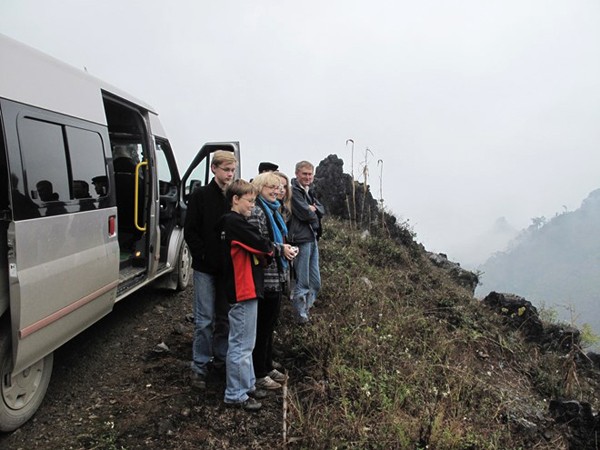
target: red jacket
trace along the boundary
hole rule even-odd
[[[251,224],[241,215],[235,212],[228,212],[221,219],[217,227],[220,232],[222,253],[224,262],[223,271],[223,284],[228,301],[232,303],[263,298],[264,286],[264,269],[268,258],[272,257],[273,253],[271,242],[261,236],[258,228]]]

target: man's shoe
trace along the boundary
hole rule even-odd
[[[252,398],[260,400],[265,398],[269,395],[267,391],[263,389],[259,389],[255,388],[253,391],[249,391],[247,394]]]
[[[268,373],[268,377],[272,379],[274,381],[278,383],[282,383],[286,381],[288,377],[283,373],[279,372],[277,369],[273,369],[272,371]]]
[[[192,371],[190,384],[195,388],[198,389],[206,389],[206,379],[205,375],[200,374],[196,372]]]
[[[244,409],[244,410],[252,412],[257,411],[262,407],[262,404],[251,397],[248,398],[248,399],[242,402],[238,402],[234,403],[225,402],[226,407],[234,407]]]
[[[255,383],[255,387],[258,389],[275,390],[279,389],[283,386],[281,384],[275,381],[268,376],[264,376],[266,377],[258,378]]]

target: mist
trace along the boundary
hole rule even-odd
[[[260,161],[274,161],[292,177],[295,162],[306,158],[315,164],[333,152],[345,160],[345,172],[354,172],[361,181],[366,166],[370,187],[390,211],[410,223],[420,241],[431,251],[442,252],[465,266],[474,267],[508,243],[510,233],[496,228],[501,217],[509,231],[525,229],[534,217],[551,216],[565,207],[572,210],[599,184],[600,176],[600,3],[589,1],[440,1],[302,2],[180,1],[173,3],[158,1],[4,0],[0,8],[0,32],[67,62],[136,95],[156,108],[171,139],[182,173],[204,141],[240,140],[243,177],[252,178]],[[346,144],[347,138],[355,140],[354,154]]]

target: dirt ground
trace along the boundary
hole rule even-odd
[[[193,390],[189,381],[193,324],[185,318],[192,310],[192,286],[180,294],[148,287],[116,305],[112,313],[56,351],[53,376],[45,400],[33,419],[13,433],[0,435],[0,449],[56,449],[189,449],[208,448],[213,449],[272,448],[281,447],[283,398],[281,391],[273,392],[263,401],[263,409],[256,414],[225,407],[223,402],[224,380],[213,376],[205,391]]]

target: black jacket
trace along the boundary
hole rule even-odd
[[[324,207],[314,196],[311,191],[307,192],[298,182],[295,178],[291,180],[292,190],[292,214],[288,226],[288,241],[293,244],[299,244],[309,242],[319,238],[321,234],[321,219],[324,214]],[[313,211],[308,207],[313,204],[317,209]]]
[[[197,271],[212,274],[218,274],[222,266],[219,248],[220,237],[215,227],[220,218],[229,210],[226,199],[214,178],[209,184],[194,191],[190,197],[184,229],[184,236],[193,257],[192,268]]]

